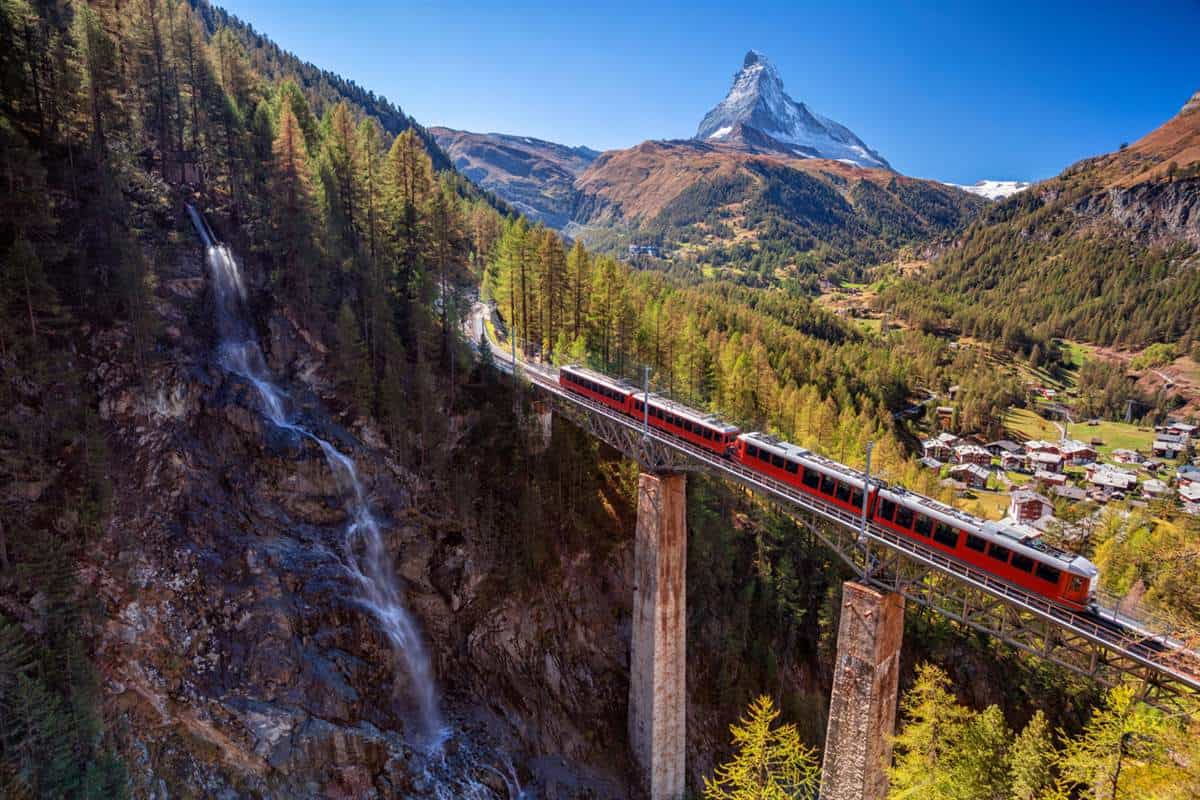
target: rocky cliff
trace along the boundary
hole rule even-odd
[[[122,358],[127,330],[92,331],[91,374],[114,453],[113,513],[83,572],[88,591],[103,605],[103,627],[95,633],[107,713],[115,718],[139,796],[444,797],[513,797],[532,786],[540,796],[622,796],[626,793],[622,736],[626,678],[629,548],[623,541],[606,548],[563,548],[547,557],[556,574],[533,591],[505,587],[507,553],[496,545],[500,537],[446,500],[447,488],[429,480],[387,448],[370,420],[343,413],[324,346],[289,309],[267,302],[259,282],[252,288],[270,368],[281,377],[306,426],[355,458],[404,585],[406,602],[422,624],[445,698],[446,738],[442,753],[431,755],[414,738],[414,710],[405,670],[373,619],[357,600],[342,557],[346,520],[337,485],[316,444],[264,421],[255,406],[253,386],[214,365],[210,306],[199,248],[180,252],[161,273],[155,312],[164,320],[172,349],[144,373]],[[472,436],[479,420],[464,417],[451,422],[457,438]],[[613,514],[625,514],[615,496]]]

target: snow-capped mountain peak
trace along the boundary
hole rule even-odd
[[[751,49],[745,56],[741,70],[735,75],[732,87],[723,101],[705,115],[694,138],[719,142],[739,143],[748,138],[760,143],[765,137],[774,149],[800,156],[835,159],[865,167],[892,169],[887,161],[844,126],[814,112],[804,104],[795,101],[785,93],[781,77],[773,64],[761,54]],[[754,132],[749,137],[743,136],[747,128]]]
[[[1028,182],[1020,181],[996,180],[980,180],[974,184],[964,185],[951,183],[946,184],[992,200],[999,200],[1029,188],[1032,184]]]

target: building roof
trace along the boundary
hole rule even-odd
[[[1155,494],[1162,494],[1167,492],[1168,488],[1167,484],[1161,480],[1152,478],[1145,481],[1141,484],[1143,492]]]
[[[1122,489],[1127,489],[1137,484],[1137,477],[1130,473],[1106,467],[1091,471],[1087,480],[1094,485]]]
[[[1057,453],[1037,451],[1030,454],[1030,458],[1035,462],[1048,463],[1052,463],[1056,464],[1060,463],[1063,459],[1061,455]]]
[[[1060,449],[1064,453],[1074,453],[1084,451],[1095,452],[1095,449],[1089,444],[1076,440],[1066,440],[1061,443]]]
[[[1086,492],[1081,488],[1071,485],[1054,486],[1051,491],[1057,496],[1073,500],[1084,500],[1087,496]]]
[[[941,461],[931,457],[923,457],[921,460],[922,465],[931,469],[940,469],[943,464]]]
[[[1028,489],[1016,489],[1011,492],[1010,497],[1012,502],[1021,503],[1033,501],[1039,501],[1047,505],[1052,505],[1051,501],[1043,495]]]
[[[1182,499],[1188,502],[1200,502],[1200,483],[1192,483],[1178,487],[1179,494]]]
[[[986,481],[990,475],[990,471],[977,464],[961,464],[952,467],[950,471],[951,475],[958,474],[967,473]]]
[[[1054,483],[1065,483],[1067,479],[1065,475],[1044,470],[1037,470],[1034,475],[1036,480]]]
[[[987,444],[987,448],[999,448],[1010,453],[1018,453],[1022,451],[1022,446],[1015,442],[1006,439],[1002,439]]]

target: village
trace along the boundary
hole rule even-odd
[[[1200,466],[1191,461],[1200,426],[1175,419],[1147,431],[1148,446],[1140,449],[1113,446],[1098,435],[1083,441],[1068,436],[1069,427],[1053,422],[1060,435],[1056,438],[1024,438],[1016,432],[1013,439],[986,440],[976,435],[958,435],[944,430],[922,441],[922,464],[940,474],[942,486],[953,490],[960,503],[989,518],[999,518],[1035,538],[1049,532],[1067,536],[1072,525],[1110,503],[1125,500],[1131,507],[1158,505],[1158,509],[1180,508],[1185,514],[1200,515]],[[1100,427],[1099,420],[1091,420],[1074,428]]]

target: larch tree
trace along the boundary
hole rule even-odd
[[[389,150],[384,168],[385,182],[383,194],[387,233],[395,265],[394,277],[398,295],[406,302],[411,300],[419,273],[426,237],[424,210],[433,188],[432,167],[430,159],[414,130],[408,128],[395,138]]]
[[[735,752],[731,760],[715,768],[713,779],[704,778],[704,800],[807,800],[815,797],[819,787],[820,769],[815,750],[804,746],[795,724],[776,725],[780,714],[771,698],[764,695],[752,701],[744,717],[729,727]]]
[[[273,194],[275,195],[273,229],[280,260],[282,283],[302,302],[311,303],[313,297],[311,276],[307,258],[312,202],[312,191],[307,149],[299,124],[288,103],[280,108],[278,127],[273,146],[274,170]]]

